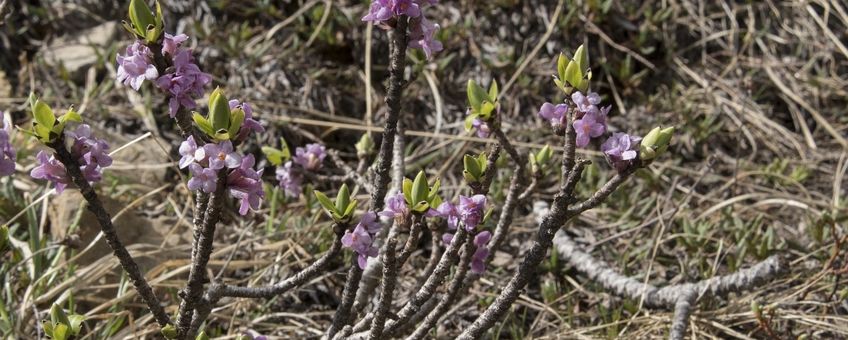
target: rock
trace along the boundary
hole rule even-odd
[[[43,51],[44,60],[50,65],[55,67],[64,66],[68,73],[74,80],[81,80],[87,68],[95,64],[98,58],[99,53],[113,41],[117,38],[120,27],[116,22],[107,22],[95,27],[81,31],[77,34],[68,34],[56,39],[46,46]]]

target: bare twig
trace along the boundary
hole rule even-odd
[[[387,243],[387,250],[383,257],[384,266],[382,281],[382,288],[378,305],[374,315],[369,340],[376,340],[381,339],[387,315],[391,307],[394,288],[397,281],[397,275],[402,264],[397,262],[396,253],[396,245],[397,241],[391,238]]]
[[[80,191],[87,204],[88,209],[95,215],[105,239],[135,288],[139,295],[148,307],[157,322],[162,328],[170,323],[170,319],[130,253],[126,249],[118,236],[114,226],[112,223],[110,214],[106,211],[94,190],[82,174],[79,163],[66,148],[63,135],[59,134],[56,140],[48,145],[54,149],[56,157],[65,167],[68,175]]]
[[[389,70],[389,82],[386,102],[389,110],[384,129],[378,158],[374,173],[374,182],[370,205],[371,211],[377,211],[382,209],[390,178],[389,172],[391,167],[394,143],[397,130],[397,126],[400,115],[403,84],[403,73],[405,66],[408,35],[407,29],[408,23],[408,17],[400,16],[397,21],[396,25],[390,32],[391,52]],[[334,316],[333,321],[327,333],[328,338],[332,338],[340,329],[349,323],[351,309],[353,305],[362,275],[362,271],[354,259],[351,265],[343,293],[341,302]]]
[[[191,264],[187,286],[180,294],[182,299],[177,320],[177,330],[180,339],[192,338],[191,325],[195,307],[203,297],[203,287],[207,280],[206,269],[213,247],[213,243],[216,225],[220,216],[222,204],[226,196],[226,170],[218,170],[218,177],[216,181],[216,190],[210,194],[204,220],[200,227],[201,230],[195,242],[196,255]]]

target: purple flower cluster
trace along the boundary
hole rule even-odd
[[[569,109],[573,110],[575,120],[572,124],[576,135],[576,146],[581,147],[587,146],[592,138],[599,138],[607,132],[606,119],[612,106],[600,107],[601,101],[599,94],[591,91],[584,95],[581,91],[576,91],[570,96],[575,106],[571,108],[566,104],[554,105],[550,103],[544,103],[540,109],[538,115],[549,122],[555,131],[560,131],[568,119]],[[609,164],[620,172],[625,170],[638,161],[640,137],[617,132],[613,134],[600,146]]]
[[[479,274],[485,272],[486,267],[485,260],[488,256],[490,251],[487,245],[492,236],[489,231],[482,231],[476,235],[473,241],[476,247],[476,252],[472,255],[471,268],[472,272]]]
[[[343,246],[351,249],[358,253],[358,264],[361,269],[365,269],[368,257],[376,257],[378,253],[377,248],[373,246],[374,235],[382,228],[377,218],[377,214],[369,211],[362,216],[359,222],[353,230],[347,230],[342,238],[342,242]]]
[[[232,110],[237,108],[241,108],[245,115],[243,123],[237,135],[233,139],[241,141],[246,139],[251,132],[260,133],[265,131],[263,126],[257,120],[253,118],[252,112],[252,106],[247,102],[241,102],[237,99],[231,99],[228,103],[230,109]]]
[[[170,57],[173,66],[168,68],[164,74],[156,80],[156,84],[161,89],[168,92],[170,96],[169,103],[169,114],[173,119],[180,106],[189,109],[195,108],[196,104],[194,98],[203,97],[203,87],[210,83],[212,79],[210,75],[202,72],[195,62],[190,50],[186,49],[180,48],[181,44],[189,38],[183,34],[175,36],[165,33],[162,50],[163,56]]]
[[[407,204],[403,193],[399,191],[395,194],[386,197],[385,207],[383,211],[378,214],[384,217],[392,218],[399,222],[403,221],[410,215],[410,210]]]
[[[12,124],[10,119],[2,112],[0,112],[0,116],[3,116],[3,126],[0,130],[0,176],[8,176],[13,174],[15,170],[16,152],[11,143]]]
[[[472,126],[476,131],[477,137],[482,138],[488,138],[491,133],[491,128],[485,120],[479,118],[475,118],[472,122]]]
[[[469,197],[460,195],[459,204],[455,205],[449,202],[443,202],[440,206],[435,209],[431,209],[427,214],[428,217],[440,217],[446,220],[450,231],[456,230],[460,221],[467,231],[473,232],[482,221],[485,214],[485,207],[487,200],[484,195],[476,195]],[[454,236],[453,233],[445,233],[442,237],[444,243],[450,244]]]
[[[231,196],[232,196],[240,201],[239,215],[246,215],[248,210],[258,210],[265,195],[261,178],[264,168],[258,171],[254,170],[255,160],[253,155],[248,155],[243,157],[240,165],[229,173],[227,177],[227,188]]]
[[[572,99],[576,106],[575,115],[575,120],[573,124],[576,134],[576,145],[579,147],[584,147],[588,145],[591,138],[598,138],[606,132],[606,117],[612,106],[599,109],[597,105],[600,104],[600,97],[597,93],[589,92],[585,95],[579,91],[572,93]]]
[[[102,179],[102,170],[112,164],[112,158],[108,155],[109,145],[103,140],[92,137],[90,126],[81,123],[75,131],[66,131],[66,138],[72,140],[71,155],[77,159],[84,178],[91,183],[97,182]],[[37,155],[38,166],[32,169],[30,175],[34,178],[47,180],[53,183],[57,193],[61,193],[71,181],[63,164],[52,155],[44,151],[40,151]]]
[[[159,75],[156,67],[152,64],[153,54],[149,48],[143,44],[141,40],[138,40],[126,48],[125,55],[118,54],[116,58],[118,63],[117,80],[122,83],[129,86],[138,91],[144,80],[155,81]]]
[[[434,37],[440,26],[425,18],[423,11],[424,6],[436,4],[438,0],[372,0],[369,11],[362,19],[364,21],[371,21],[388,26],[387,22],[402,15],[410,18],[410,22],[409,47],[422,49],[426,55],[427,59],[431,59],[433,54],[443,50],[443,44]]]
[[[162,56],[169,59],[172,66],[167,69],[164,74],[160,75],[153,62],[155,56],[149,47],[139,39],[126,48],[125,55],[117,54],[118,67],[117,76],[118,81],[130,86],[138,92],[144,80],[154,81],[159,88],[169,93],[169,114],[173,118],[180,106],[190,109],[197,107],[194,98],[203,97],[203,87],[211,82],[211,76],[201,71],[195,63],[190,50],[181,48],[181,44],[187,40],[188,36],[181,34],[174,36],[165,32],[161,50]]]
[[[542,105],[538,114],[542,118],[549,121],[552,127],[556,131],[560,131],[566,122],[567,118],[568,106],[565,104],[559,104],[554,106],[553,104],[547,102]]]
[[[279,186],[283,189],[288,197],[298,197],[302,191],[303,175],[304,171],[314,171],[318,170],[322,167],[324,158],[326,157],[326,149],[323,145],[312,143],[314,144],[308,144],[304,147],[297,147],[294,155],[292,159],[276,169],[276,177],[279,182]],[[243,131],[248,124],[246,118],[245,124],[242,128]],[[247,109],[245,112],[247,118]]]
[[[189,136],[180,146],[179,151],[182,157],[179,162],[180,169],[188,167],[192,176],[187,183],[191,191],[201,190],[209,194],[217,190],[218,170],[232,169],[228,174],[226,180],[227,189],[231,196],[240,201],[239,213],[244,216],[249,209],[257,210],[264,198],[264,189],[262,185],[261,177],[263,170],[257,171],[253,169],[255,162],[253,155],[243,156],[234,150],[231,141],[225,141],[218,143],[209,143],[199,147],[193,137]]]
[[[609,164],[613,166],[617,171],[622,172],[635,163],[638,157],[638,153],[641,137],[628,135],[624,133],[616,132],[603,143],[601,148]]]

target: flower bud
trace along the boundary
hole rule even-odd
[[[176,339],[178,335],[178,333],[176,329],[173,325],[169,324],[167,325],[161,329],[161,334],[167,339]]]
[[[669,127],[664,129],[657,127],[653,129],[642,139],[640,147],[640,157],[642,161],[649,161],[654,159],[666,151],[674,132],[674,127]]]
[[[357,157],[362,158],[366,157],[371,154],[374,150],[375,144],[370,136],[370,133],[365,133],[355,145],[357,152]]]

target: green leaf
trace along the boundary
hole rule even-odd
[[[574,60],[577,64],[581,72],[587,72],[589,67],[588,52],[584,45],[580,45],[576,51],[574,56]]]
[[[490,86],[488,96],[489,101],[493,102],[497,102],[499,91],[498,85],[496,80],[493,79],[493,80]]]
[[[356,208],[358,204],[358,201],[354,200],[350,202],[344,211],[343,216],[343,218],[348,218],[352,217]]]
[[[64,130],[66,124],[71,121],[76,122],[81,122],[82,120],[81,116],[74,109],[72,105],[68,111],[64,114],[57,118],[58,123],[50,130],[57,135],[61,134]]]
[[[413,204],[412,193],[413,181],[408,178],[404,178],[402,185],[402,191],[404,195],[404,197],[408,205],[412,205]]]
[[[329,214],[337,213],[336,212],[336,211],[334,203],[323,193],[317,190],[313,190],[315,196],[319,202]]]
[[[6,225],[2,225],[1,227],[0,225],[0,250],[1,252],[5,248],[8,243],[9,237],[8,239],[9,232],[8,228]]]
[[[474,113],[472,113],[465,118],[465,125],[464,125],[466,132],[470,132],[473,128],[473,122],[477,117],[478,119],[478,114]]]
[[[413,182],[412,187],[411,195],[413,204],[416,204],[420,202],[426,202],[429,195],[429,188],[425,172],[423,170],[418,173]]]
[[[80,334],[82,323],[85,319],[85,316],[77,314],[73,314],[73,315],[68,316],[68,318],[70,322],[69,324],[71,332],[75,336]]]
[[[340,212],[344,212],[350,203],[350,192],[348,186],[343,183],[337,194],[335,202],[335,211]]]
[[[53,326],[52,338],[55,340],[65,340],[69,338],[69,329],[68,325],[64,324],[57,324]]]
[[[480,175],[484,174],[487,168],[487,156],[485,152],[482,152],[478,155],[477,160],[480,170]]]
[[[53,337],[53,332],[54,328],[52,322],[45,320],[42,322],[42,326],[44,333],[48,336]]]
[[[61,324],[69,325],[70,321],[62,308],[57,304],[53,304],[50,311],[51,323],[52,321],[54,325],[62,323]]]
[[[210,338],[206,335],[205,331],[201,331],[197,336],[195,339],[196,340],[210,340]]]
[[[230,111],[228,101],[221,88],[216,88],[210,96],[208,106],[209,113],[208,120],[211,123],[212,127],[215,131],[222,130],[226,130],[229,128],[230,118]]]
[[[129,7],[129,17],[139,37],[146,37],[147,27],[150,26],[155,26],[156,22],[151,9],[147,4],[145,0],[131,0]]]
[[[229,126],[229,130],[228,128],[229,135],[234,137],[238,135],[239,131],[245,119],[245,113],[242,108],[237,108],[231,111]]]
[[[569,60],[564,56],[561,52],[558,58],[557,65],[558,76],[561,81],[566,79],[566,69]]]
[[[192,117],[195,123],[199,129],[211,137],[215,137],[215,131],[210,123],[207,119],[197,112],[192,112]]]
[[[497,106],[493,103],[487,100],[483,102],[479,113],[480,117],[486,120],[490,119],[492,113],[496,107]]]
[[[579,66],[576,62],[572,61],[566,66],[565,76],[564,80],[568,82],[572,87],[578,88],[580,84],[583,79],[583,75],[581,69],[580,71]]]
[[[427,198],[427,201],[432,203],[433,199],[438,196],[438,192],[440,188],[441,183],[440,178],[436,178],[433,185],[429,188],[429,194]]]
[[[50,106],[40,100],[36,100],[33,110],[33,116],[36,123],[42,126],[46,127],[47,130],[51,130],[56,122],[56,118]]]
[[[283,162],[283,151],[267,146],[262,146],[261,149],[266,158],[272,165],[276,166],[280,166]]]
[[[424,213],[429,210],[430,206],[428,202],[424,201],[421,201],[414,205],[412,208],[413,211],[419,213]]]
[[[167,339],[176,339],[178,335],[178,333],[176,329],[173,325],[169,324],[168,324],[161,329],[161,334]]]
[[[483,101],[487,99],[487,95],[485,90],[478,84],[472,80],[469,79],[467,86],[467,95],[469,104],[472,108],[474,112],[480,112],[481,105]]]
[[[431,195],[432,198],[430,199],[429,204],[432,207],[436,207],[440,206],[443,202],[443,199],[438,195]]]
[[[281,150],[283,158],[283,160],[288,160],[291,158],[291,154],[290,149],[287,144],[284,138],[280,138],[281,144]]]
[[[229,134],[228,130],[224,129],[218,129],[212,137],[216,140],[221,141],[230,140],[232,136]]]
[[[474,182],[479,181],[482,172],[479,166],[479,164],[476,158],[470,155],[465,155],[463,159],[464,166],[464,170],[474,179]]]

